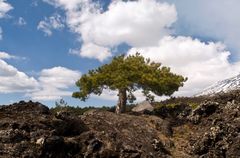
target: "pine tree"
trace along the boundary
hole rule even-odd
[[[75,83],[79,88],[79,92],[74,92],[72,96],[81,100],[84,101],[89,98],[89,94],[93,93],[101,96],[103,89],[118,90],[118,103],[116,109],[117,114],[125,112],[127,101],[132,102],[136,99],[132,93],[138,89],[142,89],[143,94],[145,95],[147,100],[152,100],[155,98],[150,94],[152,93],[159,96],[165,95],[169,96],[179,89],[187,79],[180,75],[175,74],[170,72],[170,68],[163,66],[159,63],[151,62],[150,59],[146,59],[138,53],[126,57],[122,55],[114,57],[112,61],[108,64],[101,66],[96,69],[91,70],[86,74],[85,74]]]

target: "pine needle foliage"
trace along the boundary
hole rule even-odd
[[[127,101],[132,102],[137,98],[133,94],[134,91],[141,89],[147,100],[152,101],[154,100],[153,94],[160,96],[164,95],[169,96],[179,89],[187,79],[180,75],[175,74],[171,72],[169,67],[162,66],[161,63],[154,62],[149,59],[144,58],[140,53],[135,53],[137,54],[126,56],[122,55],[114,57],[110,63],[89,71],[88,73],[83,75],[76,83],[79,88],[79,92],[74,92],[72,96],[81,100],[84,101],[89,98],[90,94],[101,95],[104,89],[117,90],[119,99],[118,105],[120,111],[116,113],[124,112]]]

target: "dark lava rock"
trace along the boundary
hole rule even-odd
[[[164,120],[168,120],[169,123],[170,121],[171,126],[178,126],[182,124],[183,124],[188,121],[187,117],[191,114],[192,110],[192,109],[189,105],[185,104],[178,104],[173,107],[165,106],[163,106],[154,110],[154,114],[164,119]]]
[[[13,111],[18,111],[18,113],[31,113],[32,115],[36,114],[38,115],[45,114],[49,114],[50,112],[48,107],[38,102],[35,103],[31,101],[27,102],[23,101],[18,102],[20,103],[15,103],[11,105],[5,106],[0,106],[0,111],[6,113],[4,114],[11,113]]]
[[[196,136],[190,140],[192,148],[192,153],[198,155],[202,157],[231,157],[235,158],[240,157],[240,144],[239,146],[240,138],[240,105],[233,102],[227,102],[229,103],[220,105],[216,103],[207,103],[209,104],[204,103],[204,110],[198,110],[197,114],[200,116],[204,116],[206,118],[202,118],[198,122],[198,126],[195,126],[195,130],[200,131],[194,135]],[[192,122],[195,123],[197,122]]]
[[[64,111],[60,111],[55,114],[55,119],[52,120],[52,125],[54,128],[54,134],[58,135],[67,136],[73,136],[81,134],[83,131],[87,130],[87,128],[81,119],[74,117],[70,116],[70,114],[68,112]]]
[[[189,105],[185,104],[178,104],[173,107],[163,106],[154,110],[155,114],[156,115],[164,119],[167,118],[171,118],[176,119],[176,118],[180,119],[184,117],[186,117],[191,113],[192,109]]]
[[[123,158],[134,157],[171,157],[171,156],[167,148],[162,144],[163,132],[157,129],[153,120],[154,116],[140,115],[142,116],[129,115],[125,114],[117,115],[116,114],[104,111],[91,110],[85,113],[82,117],[82,119],[86,125],[87,125],[91,132],[86,134],[85,138],[88,137],[87,141],[88,147],[82,153],[89,153],[89,148],[91,154],[93,147],[91,142],[97,142],[97,147],[94,153],[99,156],[103,153],[107,153],[111,157],[119,157]],[[152,143],[155,139],[158,143]]]
[[[96,158],[101,157],[131,158],[160,157],[171,157],[171,155],[165,142],[170,141],[164,134],[168,133],[169,127],[165,120],[154,116],[137,116],[124,114],[120,115],[105,111],[99,111],[95,110],[86,112],[83,116],[73,116],[66,111],[61,111],[55,114],[52,114],[47,107],[39,103],[27,102],[20,102],[7,106],[1,106],[0,111],[0,157],[9,158],[28,157],[59,158],[82,157]]]
[[[0,106],[0,157],[8,158],[17,157],[69,157],[68,154],[71,153],[72,149],[68,147],[69,143],[65,142],[65,136],[77,136],[86,130],[84,124],[80,118],[57,119],[49,110],[47,107],[39,103],[20,101],[22,102],[17,103],[7,106]]]
[[[198,124],[200,121],[202,117],[206,117],[214,113],[217,109],[219,105],[219,103],[215,102],[214,102],[209,101],[205,102],[199,105],[196,109],[192,111],[192,114],[188,117],[191,122],[195,124]]]
[[[209,101],[201,103],[196,109],[192,111],[191,107],[185,103],[170,107],[165,106],[159,109],[154,111],[155,115],[135,115],[123,114],[117,115],[111,112],[96,110],[90,110],[79,116],[70,114],[66,111],[60,111],[53,115],[47,107],[39,103],[29,102],[21,102],[6,106],[0,106],[0,158],[18,158],[22,157],[35,158],[176,158],[196,158],[200,157],[205,158],[236,158],[240,157],[240,109],[239,98],[234,98],[235,94],[226,96],[216,97]],[[222,101],[221,98],[227,98],[228,101]]]

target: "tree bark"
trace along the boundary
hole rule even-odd
[[[118,105],[117,103],[116,112],[115,110],[116,114],[124,113],[126,110],[127,96],[127,94],[126,89],[120,89],[119,92],[118,97],[119,95]]]

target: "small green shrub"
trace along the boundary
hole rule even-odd
[[[54,112],[54,114],[60,111],[66,111],[71,114],[76,115],[81,115],[85,112],[89,110],[95,109],[107,111],[111,112],[115,112],[115,110],[116,106],[110,106],[94,107],[92,106],[86,107],[72,106],[68,105],[68,103],[62,99],[59,100],[61,101],[55,102],[55,107],[54,107],[50,109],[53,114]],[[131,104],[126,106],[126,112],[130,112],[133,107],[135,107],[135,104]]]

